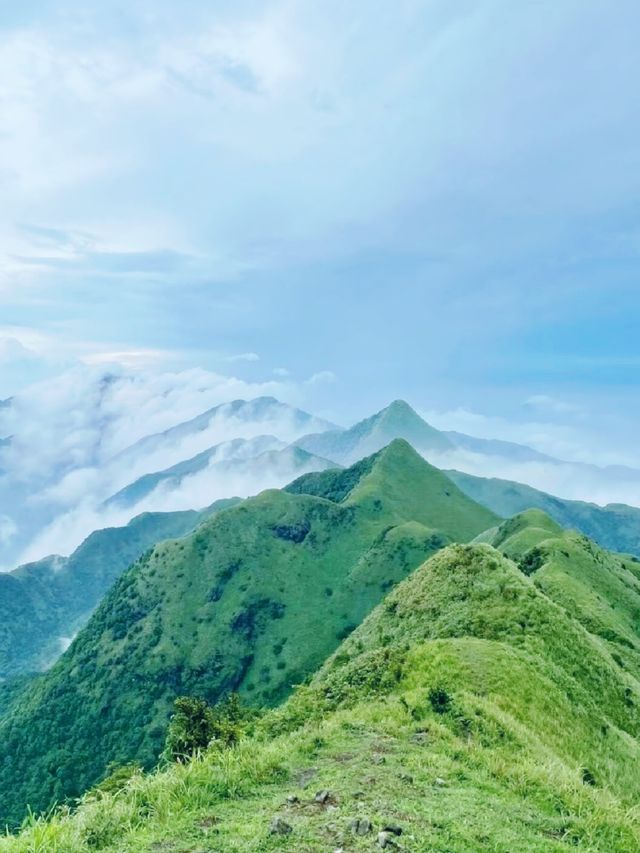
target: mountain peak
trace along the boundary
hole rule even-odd
[[[371,504],[376,513],[384,513],[399,522],[409,517],[460,540],[473,538],[482,531],[499,523],[499,517],[467,498],[448,477],[425,460],[406,439],[397,438],[380,450],[343,470],[331,470],[305,475],[289,485],[286,490],[293,493],[302,493],[325,498],[334,502],[364,507]]]
[[[446,435],[425,422],[415,410],[404,400],[396,399],[383,409],[346,430],[306,436],[296,442],[300,446],[317,455],[348,465],[381,449],[397,438],[405,439],[420,453],[424,455],[449,451],[455,447]]]
[[[410,404],[399,398],[394,400],[385,408],[379,412],[380,415],[391,414],[400,414],[404,416],[419,417],[419,416]]]

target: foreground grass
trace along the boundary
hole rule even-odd
[[[585,609],[562,604],[495,549],[483,544],[446,548],[398,586],[329,659],[309,686],[301,687],[283,706],[266,714],[234,749],[212,750],[186,765],[174,765],[150,775],[136,774],[116,794],[87,794],[74,813],[60,811],[45,819],[30,818],[20,834],[0,842],[0,853],[240,853],[276,851],[372,851],[386,825],[401,828],[390,849],[436,853],[532,853],[568,850],[635,853],[640,849],[640,687],[631,667],[621,666],[611,652],[618,644],[586,629]],[[358,819],[371,822],[371,831],[359,836],[351,824]],[[269,831],[276,816],[289,827],[287,835]],[[517,535],[540,540],[524,527]]]
[[[474,696],[457,696],[455,714],[416,711],[424,700],[423,689],[404,690],[363,703],[272,739],[268,730],[279,725],[277,714],[265,720],[264,729],[227,751],[213,751],[184,766],[177,765],[151,775],[135,775],[118,794],[89,794],[74,814],[60,812],[48,820],[30,819],[20,836],[0,841],[1,853],[87,853],[94,850],[169,853],[203,853],[211,851],[269,851],[372,850],[379,830],[392,823],[404,830],[397,842],[402,850],[471,853],[482,850],[510,853],[577,849],[607,853],[631,853],[640,849],[640,811],[624,801],[583,782],[580,767],[563,761],[526,733],[520,740],[514,722],[491,703]],[[363,837],[354,834],[349,824],[359,817],[371,821],[374,831]],[[271,822],[277,814],[293,828],[288,836],[270,834]],[[331,791],[324,805],[314,800],[318,790]]]

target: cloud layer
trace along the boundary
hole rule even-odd
[[[276,395],[294,401],[299,394],[294,384],[276,381],[253,383],[199,369],[168,373],[79,365],[27,387],[0,410],[0,436],[11,436],[10,442],[0,447],[0,535],[3,541],[3,563],[5,568],[18,560],[37,559],[51,552],[67,553],[95,528],[128,522],[133,511],[105,510],[102,502],[141,476],[164,469],[230,439],[274,435],[287,444],[306,432],[324,428],[324,422],[307,416],[282,403],[266,401],[262,408],[236,411],[225,406],[203,422],[175,430],[177,426],[227,401]],[[135,509],[198,508],[232,492],[244,496],[268,485],[279,485],[296,475],[295,466],[289,465],[284,475],[275,462],[261,470],[221,472],[219,479],[203,476],[170,502],[166,495]]]

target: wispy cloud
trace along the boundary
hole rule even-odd
[[[337,380],[337,376],[332,371],[324,370],[313,374],[306,380],[306,384],[311,385],[334,384]]]
[[[238,362],[257,362],[260,360],[260,356],[254,352],[246,352],[228,356],[224,360],[231,363]]]

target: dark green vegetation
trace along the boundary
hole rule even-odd
[[[377,843],[415,853],[558,853],[578,850],[602,853],[635,853],[640,847],[640,774],[640,691],[636,656],[640,578],[638,564],[606,553],[579,535],[564,532],[541,512],[533,511],[503,524],[488,536],[494,544],[449,545],[397,586],[332,655],[308,685],[300,687],[283,706],[267,713],[235,747],[212,747],[201,759],[144,777],[135,773],[117,794],[88,794],[76,813],[28,826],[23,835],[0,843],[2,853],[77,853],[235,851],[371,851]],[[619,617],[615,636],[606,636],[605,621]]]
[[[509,517],[531,508],[541,509],[562,526],[579,530],[607,549],[640,556],[640,509],[622,504],[612,504],[602,507],[595,504],[558,498],[523,484],[499,479],[478,477],[456,471],[446,471],[447,475],[469,496],[503,517]]]
[[[110,762],[154,764],[161,749],[173,700],[180,695],[198,695],[212,702],[235,690],[254,705],[275,704],[314,671],[398,581],[402,580],[431,554],[452,541],[468,541],[498,521],[497,517],[462,494],[442,473],[425,462],[406,442],[400,440],[349,470],[305,476],[286,491],[268,491],[206,521],[189,537],[161,544],[147,553],[122,575],[63,658],[20,698],[0,725],[0,801],[3,819],[13,821],[23,816],[26,802],[38,810],[57,800],[78,795],[101,778]]]
[[[57,659],[63,650],[62,643],[86,623],[91,613],[119,575],[145,551],[160,540],[179,537],[191,531],[213,512],[228,505],[229,501],[220,501],[204,512],[148,513],[136,517],[126,527],[105,529],[92,533],[69,558],[55,556],[22,566],[10,573],[0,573],[0,681],[24,673],[39,671]]]
[[[185,762],[215,743],[218,746],[227,747],[237,743],[246,731],[252,719],[256,714],[243,706],[238,695],[234,693],[212,707],[204,700],[197,697],[179,697],[174,704],[174,711],[169,724],[163,755],[167,760]]]

